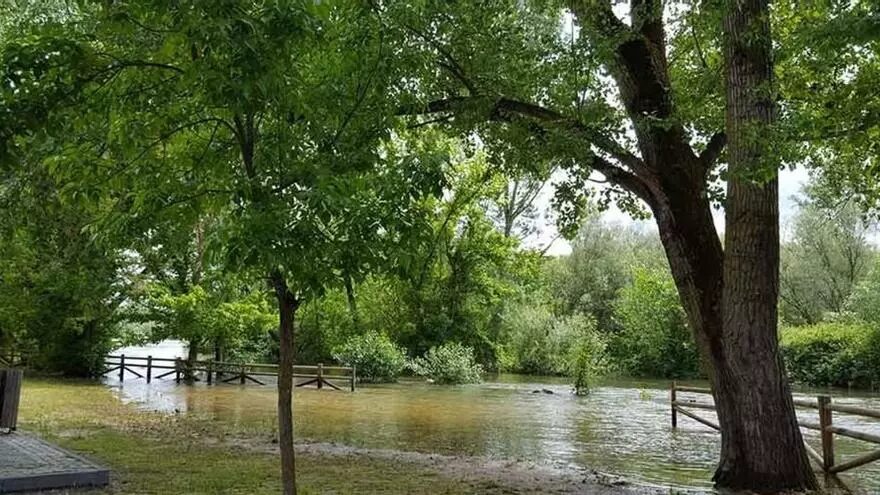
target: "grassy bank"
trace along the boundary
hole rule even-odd
[[[160,493],[165,494],[277,494],[280,486],[278,456],[274,454],[272,434],[261,428],[179,414],[167,414],[143,411],[118,400],[109,389],[99,384],[71,381],[28,380],[24,386],[20,419],[21,427],[109,466],[113,471],[113,481],[109,493],[134,494]],[[312,452],[305,452],[297,456],[299,483],[305,493],[384,493],[393,494],[416,493],[507,493],[506,489],[479,482],[457,480],[415,463],[408,464],[397,459],[371,458],[367,456],[327,456]]]

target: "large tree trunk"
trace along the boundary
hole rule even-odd
[[[278,414],[279,440],[282,468],[282,486],[284,495],[296,495],[296,487],[292,393],[293,387],[294,343],[294,317],[299,305],[299,300],[290,290],[284,277],[278,272],[273,272],[269,277],[277,298],[279,310],[279,330],[280,352],[278,379]]]
[[[724,20],[727,84],[727,126],[729,172],[727,193],[724,277],[722,308],[724,352],[714,363],[714,392],[722,434],[721,460],[714,478],[719,487],[774,492],[785,489],[813,489],[816,483],[803,443],[778,346],[777,333],[777,312],[779,281],[779,242],[777,166],[768,152],[768,132],[775,116],[772,88],[772,66],[768,0],[729,0]]]
[[[757,186],[731,173],[727,213],[726,251],[722,249],[711,214],[706,185],[707,174],[728,138],[731,142],[731,172],[761,160],[742,138],[743,128],[729,124],[727,139],[722,133],[714,137],[701,155],[692,152],[686,130],[677,120],[669,80],[662,2],[643,0],[631,2],[631,26],[621,24],[609,7],[588,9],[584,2],[572,2],[574,13],[591,23],[596,32],[623,39],[610,66],[635,131],[642,159],[629,160],[636,179],[628,178],[623,184],[649,204],[655,216],[676,284],[711,381],[722,432],[722,452],[715,480],[719,486],[768,491],[786,487],[798,488],[815,486],[792,406],[791,396],[779,357],[776,335],[776,310],[778,286],[778,207],[775,181]],[[730,0],[732,9],[727,19],[729,72],[733,92],[729,96],[729,120],[764,123],[753,135],[761,135],[772,120],[772,101],[768,99],[771,68],[767,0]],[[742,90],[762,88],[764,99],[743,98]],[[760,45],[745,48],[742,43],[747,30]],[[656,125],[667,118],[669,125]]]

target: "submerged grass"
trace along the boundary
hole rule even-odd
[[[20,414],[20,427],[96,460],[112,469],[112,484],[108,493],[129,494],[277,494],[280,488],[279,457],[271,452],[274,433],[266,429],[270,425],[218,420],[204,417],[144,411],[132,405],[123,403],[105,386],[91,382],[37,379],[25,381]],[[298,478],[302,493],[384,493],[388,494],[425,493],[453,494],[503,492],[448,477],[424,466],[361,456],[328,456],[307,452],[298,454]],[[246,443],[266,444],[264,449],[242,447]]]

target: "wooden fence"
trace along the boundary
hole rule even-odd
[[[11,351],[0,350],[0,367],[10,368],[23,366],[24,362],[23,356],[19,353]]]
[[[250,382],[262,385],[266,384],[259,377],[277,377],[279,366],[275,364],[253,363],[239,363],[212,361],[190,361],[179,358],[160,358],[149,356],[127,356],[123,354],[105,356],[105,368],[101,374],[118,373],[119,381],[124,381],[127,373],[150,383],[155,379],[172,378],[178,383],[182,381],[201,381],[203,376],[207,384],[236,382],[243,384]],[[320,363],[314,366],[298,365],[293,366],[295,387],[313,386],[320,389],[344,390],[336,382],[342,382],[353,392],[356,387],[357,376],[355,367],[327,366]]]
[[[880,450],[876,450],[844,462],[835,459],[834,435],[838,435],[880,445],[880,436],[833,425],[833,412],[880,419],[880,411],[854,406],[834,403],[829,395],[818,395],[815,400],[794,398],[794,405],[798,408],[806,408],[818,411],[818,422],[798,420],[799,425],[804,428],[820,432],[821,446],[821,453],[805,442],[805,447],[810,458],[827,474],[836,474],[880,460]],[[673,382],[670,391],[672,426],[677,427],[679,413],[720,432],[720,427],[715,423],[695,413],[692,409],[716,411],[714,404],[679,397],[678,393],[711,394],[711,390],[707,388],[680,386]]]

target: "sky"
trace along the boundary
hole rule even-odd
[[[568,255],[571,251],[571,246],[565,239],[558,237],[558,232],[552,220],[552,209],[550,202],[554,191],[554,187],[551,181],[546,184],[536,200],[536,208],[542,212],[551,212],[543,218],[542,224],[535,235],[524,241],[526,246],[542,249],[549,243],[553,243],[547,251],[547,255]],[[809,176],[808,172],[801,167],[794,170],[784,170],[780,172],[779,179],[780,214],[780,223],[783,230],[793,216],[797,207],[795,199],[800,193],[804,185],[808,182]],[[642,221],[633,220],[629,215],[612,206],[608,211],[602,213],[602,219],[607,222],[623,225],[639,224],[656,232],[656,225],[653,219]],[[724,227],[723,210],[713,211],[717,230],[723,233]]]

